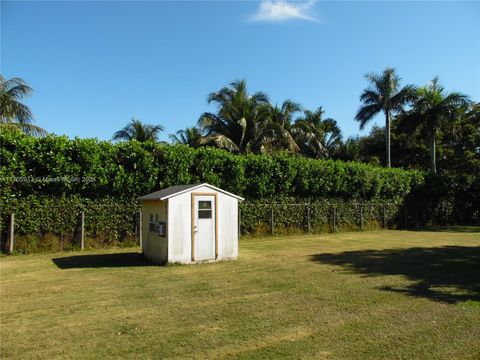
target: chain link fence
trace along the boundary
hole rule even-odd
[[[397,229],[424,228],[434,226],[443,226],[463,224],[451,203],[443,202],[433,205],[426,205],[420,206],[414,203],[397,204],[393,203],[336,202],[320,201],[292,202],[274,202],[268,203],[262,202],[246,201],[240,204],[240,225],[241,233],[251,235],[313,233],[348,231],[359,231],[377,229]],[[468,225],[480,225],[480,210],[473,210],[468,219]]]
[[[50,198],[33,205],[27,201],[21,201],[10,207],[10,211],[1,211],[1,252],[18,252],[22,253],[108,247],[141,245],[141,207],[138,203],[123,201],[80,199],[67,200]],[[247,200],[239,204],[239,226],[241,234],[251,236],[358,231],[377,229],[390,229],[423,228],[430,226],[442,226],[458,224],[454,206],[447,202],[442,202],[433,207],[410,204],[351,202],[333,202],[314,200],[301,202],[295,201],[276,201],[268,202]],[[476,210],[470,214],[470,225],[480,225],[480,211]]]

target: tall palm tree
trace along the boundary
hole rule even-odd
[[[404,106],[415,98],[416,94],[415,87],[412,85],[400,86],[400,82],[401,78],[398,76],[393,68],[386,68],[382,74],[371,73],[364,76],[370,83],[369,87],[363,91],[359,99],[363,104],[357,113],[355,119],[360,122],[360,129],[363,129],[368,122],[379,112],[383,112],[385,116],[385,129],[386,157],[387,167],[391,167],[390,144],[391,121],[393,116],[402,111]]]
[[[136,140],[142,142],[150,141],[157,142],[160,132],[164,131],[164,127],[160,125],[151,125],[142,123],[139,119],[132,118],[130,122],[122,129],[114,133],[113,140],[127,140],[125,141]]]
[[[196,127],[188,127],[184,130],[180,130],[175,134],[169,136],[171,140],[172,140],[174,144],[180,144],[187,145],[193,147],[198,147],[204,144],[203,139],[203,135],[201,131]]]
[[[341,144],[342,137],[340,128],[335,120],[330,118],[323,118],[324,112],[323,108],[321,107],[313,111],[309,110],[304,110],[304,115],[296,120],[292,128],[292,133],[303,154],[315,158],[326,158],[331,157]]]
[[[437,131],[443,121],[454,121],[458,113],[459,109],[468,105],[468,97],[462,93],[456,92],[446,93],[443,86],[439,82],[436,76],[428,85],[418,89],[418,96],[413,105],[411,110],[401,115],[400,119],[399,129],[409,132],[411,134],[418,130],[422,132],[428,139],[430,151],[431,167],[432,173],[436,173],[436,137]]]
[[[253,152],[257,153],[262,151],[262,137],[264,133],[269,114],[269,100],[267,95],[262,92],[257,92],[251,95],[247,92],[246,80],[240,80],[230,84],[230,85],[208,95],[208,103],[217,103],[218,107],[217,113],[213,113],[207,112],[202,114],[198,122],[199,126],[206,134],[208,141],[218,147],[226,149],[230,151],[245,153]]]
[[[20,78],[12,78],[7,80],[0,74],[0,123],[2,127],[10,128],[20,130],[27,134],[35,136],[44,136],[48,133],[43,129],[33,124],[33,117],[30,108],[21,102],[23,99],[32,93],[32,89]]]

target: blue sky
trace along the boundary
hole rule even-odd
[[[460,90],[478,102],[480,95],[480,2],[371,2],[325,1],[311,2],[197,1],[169,2],[165,1],[135,2],[114,1],[92,2],[14,2],[1,1],[1,73],[5,77],[21,76],[35,91],[27,101],[34,114],[37,124],[56,134],[108,139],[134,116],[145,122],[165,125],[167,134],[195,124],[202,112],[215,109],[206,102],[207,95],[236,79],[246,78],[250,91],[266,91],[274,103],[290,98],[311,109],[323,105],[326,115],[338,121],[346,137],[360,133],[354,116],[359,106],[358,96],[366,84],[363,75],[368,72],[379,72],[388,66],[396,68],[405,83],[425,84],[437,74],[447,90]]]

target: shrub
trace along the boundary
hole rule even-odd
[[[387,169],[362,163],[310,159],[283,153],[272,155],[235,155],[216,148],[204,147],[197,149],[182,145],[166,145],[133,141],[120,143],[51,135],[44,138],[33,138],[20,133],[3,130],[0,134],[0,185],[0,231],[4,240],[8,214],[16,212],[19,251],[57,250],[78,247],[79,213],[85,211],[86,245],[92,247],[131,244],[135,242],[139,205],[135,200],[141,195],[173,185],[206,182],[245,197],[247,201],[241,205],[242,215],[241,229],[247,233],[263,233],[271,231],[272,201],[276,232],[288,233],[302,231],[307,227],[307,208],[310,213],[310,229],[314,232],[332,230],[333,207],[336,209],[336,230],[359,229],[361,204],[364,229],[377,228],[385,222],[392,227],[402,225],[417,226],[432,223],[478,223],[480,215],[480,177],[474,174],[454,177],[431,176],[418,171],[409,171],[397,168]],[[401,203],[408,207],[408,214],[402,216]],[[385,208],[380,203],[396,204]]]
[[[44,138],[32,138],[17,132],[4,131],[0,134],[2,166],[0,172],[3,198],[14,197],[18,198],[30,195],[49,196],[79,196],[89,198],[115,197],[120,199],[133,200],[146,193],[176,184],[207,182],[250,199],[262,199],[274,196],[351,200],[382,200],[395,201],[402,200],[423,183],[424,173],[399,169],[385,169],[362,163],[310,159],[282,153],[275,155],[234,155],[222,150],[206,147],[196,149],[181,145],[171,146],[133,141],[121,143],[113,143],[91,139],[72,139],[51,135]]]
[[[52,251],[79,248],[80,244],[80,215],[83,210],[85,216],[85,242],[87,247],[118,246],[132,244],[136,241],[136,234],[138,230],[139,211],[140,207],[138,203],[110,197],[93,200],[76,196],[70,197],[50,197],[31,195],[26,197],[6,200],[1,198],[0,205],[2,210],[1,219],[2,238],[5,239],[9,213],[15,213],[15,250],[21,252]]]

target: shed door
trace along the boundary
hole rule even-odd
[[[191,259],[195,261],[210,260],[214,260],[216,255],[215,232],[215,213],[216,215],[215,206],[215,195],[194,195],[194,222],[193,226],[194,234],[194,253]]]

